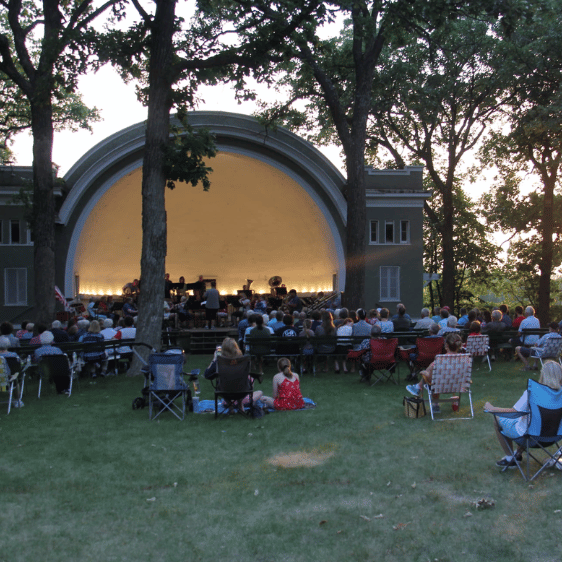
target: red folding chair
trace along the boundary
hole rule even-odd
[[[391,381],[398,385],[399,379],[397,368],[397,363],[395,355],[398,344],[398,338],[382,338],[378,339],[371,339],[370,344],[370,349],[371,355],[370,362],[365,365],[367,372],[365,377],[369,383],[373,374],[377,377],[371,384],[371,386],[381,381]]]

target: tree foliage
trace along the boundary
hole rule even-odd
[[[474,207],[462,191],[460,179],[464,184],[469,177],[461,171],[501,107],[503,92],[502,84],[494,68],[497,38],[491,34],[493,20],[489,18],[472,18],[464,17],[453,21],[445,28],[432,29],[418,39],[414,37],[401,48],[385,50],[375,79],[371,123],[368,131],[369,157],[376,163],[387,151],[402,168],[408,159],[424,163],[435,195],[425,204],[426,218],[426,265],[433,272],[442,274],[438,294],[440,305],[452,305],[463,300],[462,289],[468,271],[479,272],[481,262],[493,256],[493,246],[487,241],[484,229],[477,219]],[[459,235],[465,231],[459,226],[464,224],[475,237],[475,246],[467,236],[459,245]],[[478,244],[482,249],[482,256],[478,255]]]
[[[499,169],[495,184],[483,200],[489,225],[511,234],[511,241],[508,254],[510,267],[529,290],[529,299],[536,304],[541,322],[546,323],[550,316],[552,275],[562,262],[560,239],[562,232],[562,193],[560,179],[560,168],[562,161],[562,42],[559,31],[562,20],[560,2],[551,0],[538,3],[532,17],[520,23],[510,36],[501,41],[499,49],[501,60],[495,70],[502,78],[511,95],[499,126],[490,134],[483,152],[483,161]],[[532,186],[525,189],[524,182],[532,178]]]

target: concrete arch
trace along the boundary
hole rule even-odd
[[[344,248],[346,206],[341,190],[345,180],[335,167],[309,143],[284,129],[268,132],[253,117],[221,112],[194,112],[189,116],[192,127],[206,127],[215,134],[219,151],[218,158],[209,163],[220,182],[214,183],[215,191],[201,204],[201,197],[178,187],[166,196],[169,219],[185,202],[198,207],[190,210],[195,220],[204,211],[203,207],[220,204],[225,197],[229,200],[228,207],[235,215],[237,225],[254,220],[258,225],[254,231],[256,236],[246,233],[239,253],[257,252],[249,245],[271,245],[270,259],[266,269],[263,254],[257,259],[263,263],[248,263],[248,277],[255,276],[258,264],[260,277],[256,290],[262,289],[263,280],[272,275],[283,275],[283,267],[287,272],[292,261],[295,275],[288,273],[287,283],[301,290],[332,289],[332,274],[337,274],[337,289],[342,290],[345,283],[345,267]],[[95,242],[88,243],[88,238],[108,230],[115,242],[106,251],[118,250],[120,241],[115,238],[115,221],[121,219],[125,228],[132,228],[126,209],[112,207],[140,196],[140,177],[144,144],[145,124],[139,123],[107,138],[87,153],[73,166],[64,179],[70,189],[59,212],[59,220],[62,226],[58,242],[57,269],[65,277],[58,280],[67,294],[73,294],[75,277],[89,260],[99,260],[93,255],[87,255],[94,248]],[[284,252],[279,263],[275,261],[283,244],[281,236],[291,228],[296,229],[305,247],[309,238],[314,238],[318,252],[293,257],[289,250]],[[321,270],[327,284],[329,267],[329,286],[320,285],[320,273],[315,286],[306,287],[306,278],[299,286],[295,276],[311,274],[315,266]],[[236,169],[247,183],[238,186],[239,198],[234,197],[224,189],[225,180],[236,184],[229,172]],[[205,270],[186,272],[191,279],[196,273],[216,275],[220,281],[224,264],[217,263],[213,271],[212,262],[200,262]],[[236,205],[246,191],[257,201],[268,203],[261,206]],[[130,271],[123,271],[121,283],[130,280]],[[112,256],[114,267],[119,267],[119,256]],[[322,252],[329,254],[322,262],[316,260]],[[176,221],[185,221],[186,215],[180,213]],[[108,292],[90,287],[90,292]],[[179,276],[178,272],[170,271],[172,278]],[[232,249],[226,248],[223,253],[230,255]],[[131,214],[137,215],[137,202]],[[303,231],[301,221],[308,223]],[[167,262],[171,255],[169,242]],[[279,203],[286,200],[288,204],[284,207]],[[184,200],[176,195],[182,191]],[[81,292],[85,288],[81,279]]]

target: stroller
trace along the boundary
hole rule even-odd
[[[149,406],[151,420],[155,418],[163,411],[168,410],[179,417],[176,411],[181,411],[183,420],[186,406],[193,412],[193,405],[192,394],[188,384],[183,381],[183,365],[184,361],[182,349],[174,348],[157,354],[153,349],[146,362],[137,354],[143,363],[144,386],[141,391],[142,395],[134,399],[132,405],[133,410],[142,409]],[[193,385],[195,394],[199,395],[199,383],[198,376],[201,369],[193,369],[189,375],[189,380]],[[179,397],[183,398],[181,409],[174,404],[174,400]],[[153,416],[153,405],[159,407],[159,411]]]

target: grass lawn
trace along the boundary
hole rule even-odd
[[[387,383],[369,387],[358,383],[358,375],[303,375],[301,382],[303,394],[317,402],[316,410],[272,413],[254,421],[235,416],[216,422],[212,414],[190,414],[182,422],[165,413],[156,421],[148,421],[148,409],[133,411],[130,403],[140,394],[142,379],[122,376],[95,381],[81,380],[70,398],[56,395],[51,385],[38,401],[35,382],[28,384],[24,409],[1,410],[0,561],[27,561],[255,561],[272,562],[295,561],[561,561],[559,536],[562,520],[562,472],[550,468],[531,485],[525,483],[516,469],[501,473],[494,462],[503,456],[493,434],[492,417],[481,412],[485,402],[511,407],[525,389],[527,374],[518,371],[519,364],[500,362],[473,372],[473,396],[476,416],[473,420],[436,423],[429,418],[405,419],[402,401],[406,388]],[[191,356],[185,369],[207,366],[210,356]],[[472,503],[484,498],[495,501],[495,508],[477,511]],[[273,370],[271,366],[261,387],[269,395]],[[212,398],[211,384],[204,380],[201,398]]]

